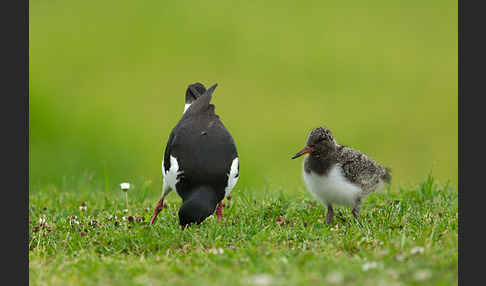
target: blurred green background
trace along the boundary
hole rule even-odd
[[[449,180],[457,186],[458,157],[457,72],[457,1],[383,1],[91,1],[48,1],[30,0],[30,64],[29,68],[30,186],[60,182],[67,177],[75,177],[86,171],[92,172],[114,189],[120,181],[151,180],[158,196],[161,182],[161,162],[168,135],[182,115],[185,91],[189,84],[199,81],[208,86],[218,83],[213,99],[217,112],[234,137],[240,156],[240,178],[237,188],[278,186],[292,192],[303,187],[301,172],[302,160],[289,160],[304,145],[307,134],[313,127],[324,125],[331,129],[339,142],[362,151],[393,170],[394,185],[415,183],[431,172],[442,181]]]

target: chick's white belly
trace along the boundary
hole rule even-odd
[[[361,194],[361,189],[355,185],[346,180],[339,165],[333,166],[326,175],[320,176],[313,172],[307,173],[303,170],[303,175],[304,181],[310,193],[325,206],[335,204],[349,207],[353,207]]]

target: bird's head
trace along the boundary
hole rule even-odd
[[[201,186],[194,190],[188,199],[184,201],[178,213],[179,219],[179,223],[183,228],[189,225],[194,223],[199,224],[203,221],[215,211],[218,200],[216,194],[212,188],[204,186]]]
[[[328,128],[324,127],[317,127],[312,130],[309,135],[307,139],[306,146],[296,153],[292,158],[293,159],[297,158],[305,154],[310,153],[311,156],[320,157],[326,158],[330,154],[336,150],[337,144],[331,132]]]
[[[188,109],[190,105],[206,92],[206,89],[204,85],[198,82],[188,86],[185,97],[185,105],[184,112]]]

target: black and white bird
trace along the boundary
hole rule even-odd
[[[303,170],[303,178],[307,188],[311,194],[327,208],[326,225],[332,222],[334,213],[332,206],[335,204],[352,208],[352,214],[358,220],[362,199],[371,192],[376,191],[380,189],[391,182],[391,172],[389,168],[382,166],[369,157],[356,150],[337,144],[330,130],[324,127],[319,127],[312,130],[307,139],[306,146],[291,158],[294,159],[308,153],[304,159]]]
[[[186,92],[186,98],[183,116],[170,133],[162,164],[163,182],[161,198],[156,205],[151,222],[154,223],[158,214],[163,208],[163,200],[173,189],[182,198],[183,202],[178,212],[179,222],[182,227],[192,223],[200,223],[216,211],[219,221],[222,215],[222,201],[226,196],[229,200],[231,191],[235,186],[239,177],[239,163],[237,150],[232,136],[215,113],[215,106],[210,102],[217,83],[207,90],[201,83],[190,84]]]

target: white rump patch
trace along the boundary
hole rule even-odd
[[[350,207],[354,207],[357,199],[362,193],[361,188],[356,185],[349,182],[343,175],[341,165],[336,163],[326,175],[320,176],[313,172],[309,173],[303,172],[303,177],[306,185],[311,194],[325,206],[335,204]]]
[[[237,156],[233,161],[229,172],[228,175],[227,187],[225,189],[225,196],[227,197],[235,186],[239,178],[239,170],[238,172],[239,160]]]

